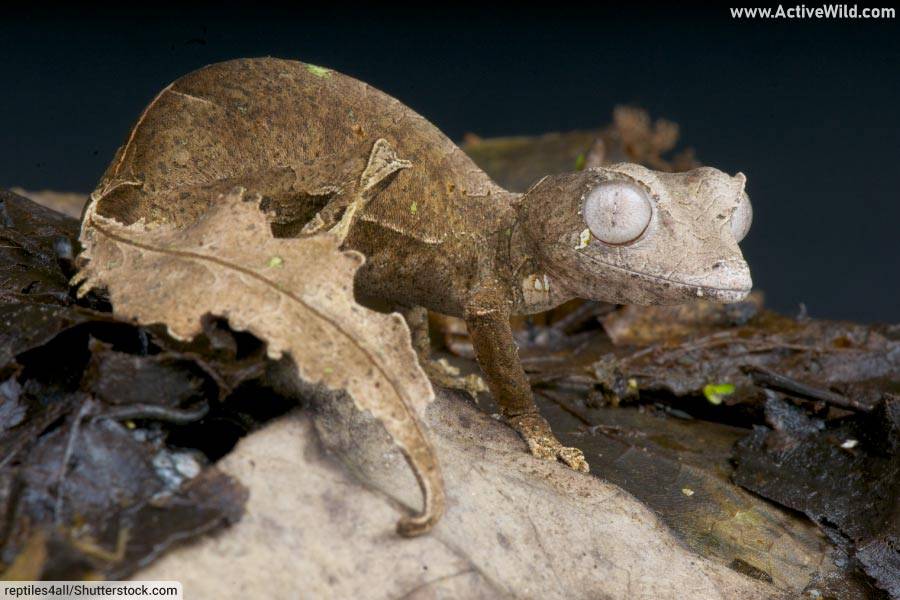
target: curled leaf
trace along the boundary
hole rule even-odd
[[[202,318],[209,314],[226,318],[233,329],[250,332],[266,342],[269,357],[276,360],[289,353],[302,380],[348,391],[358,408],[371,411],[397,443],[415,473],[425,499],[421,514],[400,520],[398,532],[409,536],[427,531],[441,516],[445,499],[439,466],[419,415],[433,398],[432,387],[418,364],[407,327],[400,315],[377,313],[354,302],[353,277],[365,259],[360,253],[340,250],[338,238],[328,233],[300,239],[275,239],[259,206],[262,198],[239,187],[218,196],[203,215],[190,227],[149,226],[142,220],[127,226],[96,211],[102,196],[97,196],[86,212],[82,230],[83,257],[89,261],[75,279],[82,282],[80,292],[93,287],[107,287],[116,314],[143,324],[164,323],[173,337],[187,341],[202,332]]]

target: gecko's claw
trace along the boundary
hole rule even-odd
[[[549,424],[543,417],[537,414],[527,414],[507,419],[510,424],[522,437],[526,442],[532,455],[543,460],[559,460],[574,470],[584,473],[589,472],[589,466],[582,451],[577,448],[563,446],[553,433]]]

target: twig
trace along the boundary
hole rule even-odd
[[[177,424],[188,424],[202,419],[209,411],[209,403],[203,402],[199,407],[187,409],[180,409],[148,404],[132,404],[111,409],[99,414],[94,418],[105,418],[118,421],[141,419],[149,419],[169,422]]]
[[[874,408],[832,391],[807,384],[792,378],[758,366],[746,366],[741,369],[749,375],[756,385],[764,387],[812,400],[825,402],[826,404],[857,412],[870,412]]]
[[[92,399],[86,399],[82,404],[75,416],[69,432],[68,438],[59,469],[56,480],[56,497],[54,511],[54,520],[57,525],[61,524],[62,512],[64,482],[68,465],[80,430],[80,423],[93,405]]]
[[[731,332],[719,332],[708,336],[697,339],[693,343],[667,348],[666,344],[655,344],[622,358],[623,363],[631,362],[646,355],[662,350],[669,354],[679,355],[698,350],[708,349],[719,345],[740,345],[746,348],[741,354],[750,354],[781,350],[789,350],[797,352],[820,352],[824,349],[818,347],[798,344],[778,342],[770,342],[766,340],[750,341],[732,337]],[[846,350],[839,348],[834,350]]]

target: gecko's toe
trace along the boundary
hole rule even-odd
[[[535,457],[544,460],[555,461],[557,458],[557,446],[561,447],[557,441],[556,445],[548,444],[546,439],[542,438],[525,438],[525,440],[528,445],[530,453]]]
[[[580,449],[572,447],[565,447],[561,446],[558,453],[558,458],[569,467],[577,471],[584,473],[589,473],[589,465],[586,460],[583,453]]]
[[[589,472],[589,466],[582,451],[577,448],[563,446],[553,433],[549,425],[541,415],[530,414],[510,419],[510,423],[519,433],[528,445],[530,453],[537,458],[545,460],[559,460],[574,470],[584,473]]]

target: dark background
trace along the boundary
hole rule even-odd
[[[182,9],[147,3],[152,11],[116,4],[6,12],[0,25],[0,187],[90,191],[138,114],[157,91],[180,75],[211,62],[242,56],[275,55],[325,65],[366,81],[404,101],[456,139],[470,131],[483,136],[539,133],[605,125],[615,104],[633,103],[682,125],[682,144],[694,147],[701,161],[726,171],[747,173],[757,219],[743,245],[758,288],[766,291],[768,305],[792,315],[804,301],[811,316],[900,323],[900,163],[900,32],[897,21],[731,20],[727,4],[587,8],[571,2],[550,3],[545,8],[468,6],[437,8],[383,2],[369,7],[254,9],[230,4]]]

